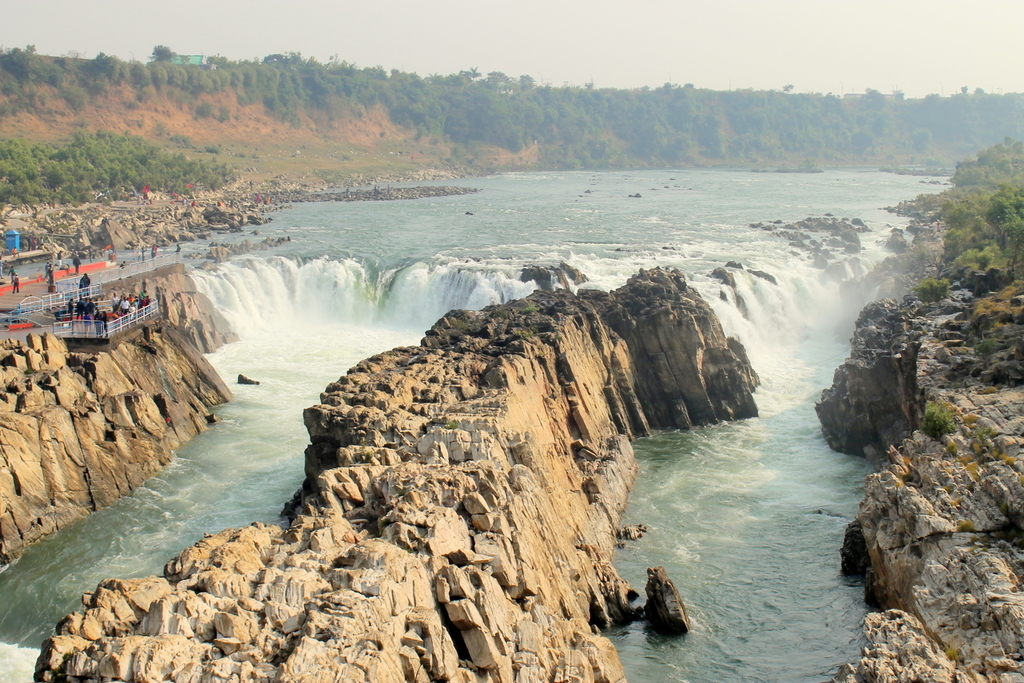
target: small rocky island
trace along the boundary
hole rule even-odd
[[[642,272],[615,292],[537,292],[525,299],[475,312],[451,311],[430,329],[419,346],[394,349],[363,361],[325,389],[320,402],[303,413],[311,444],[306,448],[305,481],[292,503],[289,527],[257,524],[208,536],[167,563],[163,577],[106,581],[83,597],[84,609],[63,619],[43,648],[35,676],[42,681],[311,681],[450,681],[464,683],[571,680],[615,683],[626,680],[617,653],[597,629],[639,618],[633,592],[611,564],[615,536],[636,470],[630,439],[658,428],[687,428],[757,415],[752,393],[759,382],[739,342],[725,336],[712,310],[675,270]]]
[[[478,189],[465,187],[433,185],[429,186],[396,187],[375,185],[371,188],[336,188],[320,191],[313,191],[301,189],[288,189],[275,194],[275,203],[338,202],[383,201],[421,199],[425,198],[455,196],[477,193]]]

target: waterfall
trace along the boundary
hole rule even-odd
[[[535,288],[534,284],[518,281],[514,267],[499,270],[456,261],[428,263],[420,262],[377,272],[352,259],[338,260],[319,258],[304,262],[280,257],[260,258],[248,257],[223,264],[214,271],[196,271],[193,275],[201,291],[207,294],[240,336],[283,325],[307,327],[335,323],[422,331],[451,309],[476,309],[526,296]]]

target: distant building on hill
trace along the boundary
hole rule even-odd
[[[191,55],[175,54],[171,62],[178,65],[187,65],[204,66],[204,55]]]
[[[216,64],[208,62],[204,55],[192,55],[176,54],[170,59],[170,63],[178,65],[193,66],[198,66],[204,69],[211,70],[216,70]]]

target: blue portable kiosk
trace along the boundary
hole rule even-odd
[[[5,233],[5,247],[8,253],[12,253],[16,248],[20,253],[21,247],[20,242],[21,234],[12,228]]]

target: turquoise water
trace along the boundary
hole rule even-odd
[[[77,607],[78,596],[104,578],[158,574],[168,558],[206,533],[256,520],[273,521],[301,480],[305,436],[300,412],[356,360],[393,346],[414,343],[436,318],[453,308],[475,308],[527,294],[533,287],[516,279],[523,264],[568,262],[589,275],[588,287],[614,288],[640,267],[678,266],[712,303],[728,332],[742,339],[764,384],[756,393],[761,418],[687,433],[663,433],[636,443],[642,471],[627,517],[650,526],[650,535],[623,548],[617,561],[621,571],[642,591],[646,566],[665,565],[689,607],[696,628],[684,638],[666,639],[646,632],[641,624],[611,632],[633,681],[818,681],[858,653],[861,589],[839,577],[837,552],[845,524],[855,512],[866,467],[862,461],[828,451],[819,435],[812,404],[844,356],[852,311],[841,310],[837,288],[783,242],[747,224],[825,214],[862,218],[876,230],[863,236],[866,265],[886,255],[878,244],[899,220],[880,210],[923,189],[916,178],[865,171],[834,171],[817,175],[768,174],[715,170],[525,173],[457,181],[483,190],[475,195],[400,202],[300,205],[276,214],[259,236],[292,236],[290,245],[239,259],[197,278],[243,338],[210,357],[226,378],[242,372],[263,384],[235,387],[236,400],[218,410],[222,422],[178,451],[176,462],[133,494],[33,547],[0,577],[0,683],[28,680],[36,648],[60,617]],[[778,277],[778,287],[740,272],[737,286],[749,309],[745,318],[707,273],[731,259]]]

